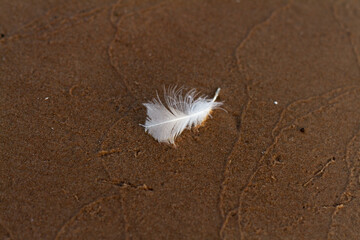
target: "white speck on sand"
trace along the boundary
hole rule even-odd
[[[279,103],[276,101],[274,101],[274,104],[277,105]]]
[[[49,98],[50,97],[45,97],[45,100],[48,100]]]

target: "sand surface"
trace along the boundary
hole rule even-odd
[[[360,6],[358,0],[314,1],[253,0],[227,1],[94,0],[42,1],[0,0],[0,239],[351,239],[360,239]],[[177,148],[156,142],[139,124],[145,122],[146,112],[142,103],[152,99],[163,86],[176,85],[197,89],[210,96],[221,86],[220,99],[227,111],[216,110],[204,126],[196,130],[186,131],[176,140]]]

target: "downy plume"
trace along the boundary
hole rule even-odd
[[[176,87],[164,91],[164,97],[166,106],[162,103],[158,95],[150,102],[142,104],[147,108],[147,118],[145,124],[142,125],[149,134],[154,137],[157,141],[175,144],[174,141],[176,137],[182,133],[185,128],[189,129],[192,127],[198,126],[206,120],[212,110],[219,108],[222,104],[222,102],[215,102],[216,99],[220,91],[220,87],[216,90],[215,96],[211,99],[207,98],[207,96],[199,96],[195,89],[192,89],[183,96],[181,88],[176,91]]]

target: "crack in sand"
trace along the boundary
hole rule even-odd
[[[241,140],[241,130],[242,124],[244,120],[247,110],[249,107],[251,102],[249,98],[248,99],[247,103],[242,112],[241,117],[240,123],[240,127],[237,139],[235,141],[226,159],[227,159],[225,165],[223,176],[224,181],[223,179],[221,186],[220,195],[220,201],[219,206],[221,214],[221,215],[224,219],[225,215],[224,210],[222,206],[223,200],[224,200],[224,196],[223,192],[225,192],[226,188],[226,184],[225,184],[227,179],[226,177],[230,168],[231,161],[230,156],[232,155],[233,151],[236,146]]]
[[[308,186],[311,182],[313,182],[315,178],[321,178],[324,173],[324,172],[329,166],[331,164],[335,162],[335,157],[328,159],[326,163],[320,170],[316,171],[310,179],[303,184],[304,187]]]
[[[253,180],[254,177],[258,171],[261,167],[262,166],[258,164],[261,164],[263,160],[265,155],[267,155],[271,148],[276,145],[279,139],[278,137],[275,137],[274,141],[272,145],[268,147],[263,156],[258,162],[254,172],[253,173],[250,177],[245,187],[241,192],[240,194],[240,198],[238,208],[238,225],[240,230],[241,238],[242,239],[244,239],[244,232],[242,231],[241,218],[241,212],[243,201],[243,197],[245,192],[249,185]],[[279,120],[272,131],[272,135],[274,136],[275,128],[276,130],[278,123],[281,121]],[[280,10],[283,10],[289,7],[291,3],[290,1],[289,4]],[[279,135],[282,133],[285,128],[283,128],[282,130],[281,128]],[[325,107],[329,107],[326,105],[319,108],[320,109],[321,109]],[[321,171],[316,175],[322,174],[323,171]],[[333,162],[331,161],[325,166],[329,166],[328,165]],[[225,223],[227,222],[228,217],[227,215]],[[311,114],[316,111],[313,111],[308,114]],[[224,228],[225,227],[220,228],[223,230]],[[280,120],[282,117],[283,116],[280,116]],[[334,104],[329,104],[332,105],[336,105]],[[295,122],[297,119],[294,120],[294,121]],[[232,212],[231,210],[230,214]],[[220,234],[221,236],[223,235],[221,234]]]
[[[123,83],[126,89],[133,100],[134,103],[140,104],[139,100],[133,92],[127,81],[122,77],[121,78],[121,73],[117,66],[112,53],[112,47],[115,43],[117,39],[117,36],[120,35],[120,29],[121,31],[120,25],[123,20],[127,17],[132,16],[135,14],[135,10],[129,12],[117,18],[119,18],[116,24],[114,22],[114,18],[112,14],[115,14],[115,9],[118,5],[119,6],[118,2],[112,6],[110,16],[110,22],[114,25],[115,25],[116,30],[113,39],[110,43],[108,49],[108,54],[110,62],[110,65],[115,69]],[[154,9],[163,4],[163,2],[161,2],[145,7],[141,8],[141,9],[136,11],[136,14],[143,13],[145,13]]]
[[[354,90],[354,88],[359,88],[356,86],[351,86],[347,87],[342,87],[334,89],[320,95],[312,96],[311,96],[307,98],[296,100],[286,106],[282,111],[279,118],[272,131],[272,137],[275,138],[279,133],[281,131],[280,124],[284,119],[287,113],[291,111],[292,111],[291,108],[295,108],[296,106],[306,102],[310,103],[312,101],[319,101],[319,98],[323,98],[327,102],[331,103],[331,101],[342,95],[341,92],[345,90],[344,94],[350,92]],[[282,127],[283,128],[293,124],[294,120],[296,120],[296,116],[292,121],[291,124],[288,124]],[[327,97],[327,95],[331,95],[335,93],[340,93],[339,95],[331,96]]]
[[[285,112],[292,106],[296,106],[296,104],[300,104],[305,101],[310,101],[308,100],[314,101],[318,99],[316,98],[323,97],[327,95],[335,93],[339,93],[340,94],[327,98],[325,104],[320,106],[312,111],[307,112],[300,116],[293,119],[290,123],[286,125],[278,131],[278,135],[274,136],[273,143],[269,145],[261,159],[259,161],[260,164],[278,142],[282,133],[286,130],[291,128],[291,127],[295,122],[316,112],[321,110],[326,107],[332,106],[336,104],[336,100],[352,92],[358,91],[360,88],[352,87],[346,87],[342,88],[337,88],[329,91],[325,93],[320,96],[313,96],[306,98],[297,100],[291,103],[284,109],[280,115],[280,120],[282,116],[286,116]],[[227,223],[229,219],[233,212],[239,209],[238,206],[237,208],[230,210],[227,214],[224,222],[222,226],[220,231],[221,236],[223,235],[222,233],[225,229]],[[250,178],[255,176],[257,172],[261,169],[262,165],[258,165],[252,176]],[[272,133],[278,126],[280,121],[277,121],[274,127]],[[241,191],[244,192],[246,189],[247,184]],[[346,92],[341,93],[344,89]],[[223,187],[225,192],[226,186]],[[227,168],[226,172],[229,170]],[[249,184],[252,182],[250,180]],[[223,182],[226,183],[226,181]]]
[[[348,172],[348,176],[344,189],[341,194],[339,203],[336,203],[334,207],[335,207],[330,219],[330,222],[328,228],[327,235],[327,239],[330,239],[331,229],[333,226],[333,222],[335,217],[338,213],[345,205],[346,204],[352,201],[354,197],[352,196],[350,192],[347,191],[349,185],[352,177],[353,177],[352,170],[352,165],[349,158],[350,158],[350,152],[349,147],[360,140],[356,139],[360,137],[360,129],[358,129],[358,130],[351,139],[350,139],[345,148],[345,154],[346,152],[345,158],[347,166]],[[358,149],[353,152],[358,152],[359,150]]]
[[[109,45],[108,49],[108,53],[110,65],[113,67],[122,81],[128,93],[131,97],[133,99],[136,101],[138,101],[135,97],[135,96],[130,89],[130,88],[127,82],[121,76],[121,74],[116,65],[113,59],[111,51],[113,43],[115,45],[116,37],[119,33],[119,27],[121,20],[127,16],[132,14],[132,12],[130,12],[130,13],[122,15],[119,19],[117,24],[115,28],[116,30],[113,38]],[[112,6],[110,16],[110,22],[112,22],[113,24],[112,18],[112,14],[114,14],[114,10],[117,5],[118,2]]]
[[[122,0],[118,0],[117,2],[112,5],[110,15],[110,21],[115,29],[117,28],[118,24],[119,23],[114,21],[116,20],[113,20],[113,16],[115,16],[116,15],[115,10],[118,6],[122,6],[121,5],[120,3],[124,2]],[[122,17],[121,15],[120,18]]]
[[[254,84],[251,80],[250,84],[246,85],[247,101],[246,106],[241,114],[240,125],[239,131],[237,139],[228,156],[226,161],[225,168],[223,176],[223,181],[221,185],[220,198],[220,203],[219,205],[222,218],[224,218],[225,215],[223,207],[224,193],[226,188],[225,184],[227,180],[226,175],[229,170],[231,162],[230,156],[231,156],[233,151],[237,144],[241,141],[242,137],[241,138],[243,122],[245,118],[246,114],[251,102],[250,89]],[[263,21],[255,25],[250,29],[245,37],[241,42],[236,48],[236,59],[239,72],[243,72],[245,67],[241,64],[239,54],[240,50],[244,47],[246,42],[250,39],[252,35],[256,30],[261,28],[267,24],[276,16],[278,12],[280,12],[290,6],[291,0],[285,5],[278,9],[273,10],[269,16]],[[219,234],[221,239],[224,239],[223,233],[225,230],[226,225],[231,214],[234,210],[228,212],[222,225]]]
[[[61,237],[61,234],[64,234],[66,230],[67,227],[76,220],[76,218],[80,215],[81,211],[87,208],[89,208],[105,200],[120,197],[121,199],[121,194],[115,194],[117,195],[112,195],[104,197],[97,198],[97,199],[83,206],[67,221],[61,226],[54,239],[57,240]]]
[[[244,39],[237,48],[237,50],[235,51],[239,52],[245,45],[245,44],[251,37],[255,31],[262,28],[271,22],[272,19],[280,12],[288,8],[291,4],[293,0],[289,0],[288,3],[281,7],[272,11],[269,17],[263,21],[257,24],[252,28],[250,30]],[[242,65],[239,60],[240,59],[238,53],[237,55],[237,62],[240,69],[241,71],[241,68],[240,68]]]
[[[122,180],[114,179],[109,180],[105,179],[97,179],[102,183],[111,184],[117,186],[121,188],[131,188],[137,190],[154,191],[154,189],[146,185],[145,183],[141,184],[134,184],[130,182]]]
[[[241,214],[240,212],[242,208],[243,200],[244,195],[247,188],[249,187],[253,180],[256,175],[261,168],[265,166],[262,164],[265,158],[274,147],[275,147],[279,140],[283,132],[292,128],[292,124],[290,124],[280,130],[278,135],[275,137],[273,142],[266,150],[264,154],[258,162],[257,167],[253,173],[250,177],[247,183],[241,192],[239,200],[239,203],[237,208],[239,216],[238,219],[239,227],[241,230],[241,222],[240,224],[241,218]],[[336,103],[338,102],[330,102],[334,99],[344,96],[350,92],[354,92],[360,90],[358,89],[353,89],[353,90],[346,92],[335,97],[330,99],[328,104],[323,105],[316,109],[307,113],[304,115],[294,119],[293,122],[294,123],[298,121],[324,109],[324,108],[328,108],[333,107],[338,104]],[[332,163],[331,160],[329,164]],[[300,101],[302,100],[297,100]]]
[[[344,192],[343,196],[346,196],[346,199],[342,201],[338,202],[333,203],[335,204],[329,205],[324,205],[321,207],[326,209],[329,208],[334,208],[334,212],[332,213],[337,214],[340,210],[340,209],[344,208],[346,204],[350,203],[352,200],[356,198],[355,196],[351,195],[351,193],[342,191]]]

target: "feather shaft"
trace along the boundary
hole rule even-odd
[[[204,112],[208,111],[209,110],[204,110],[193,114],[182,117],[181,117],[174,119],[170,120],[155,124],[151,125],[147,125],[146,127],[148,128],[158,126],[160,125],[169,123],[183,120],[184,119],[188,119],[201,114]]]

